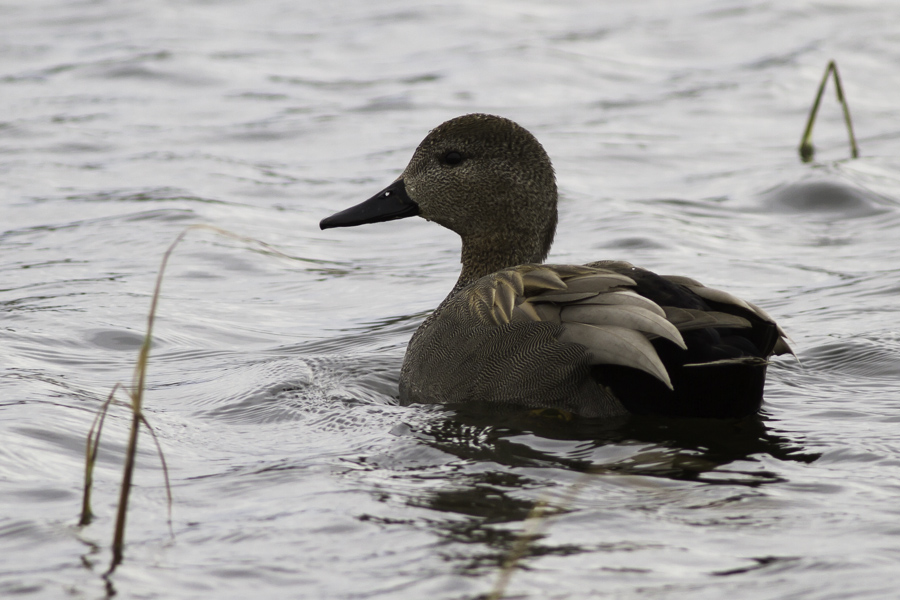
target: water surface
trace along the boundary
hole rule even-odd
[[[174,499],[171,537],[161,471],[150,438],[142,437],[124,561],[110,582],[122,598],[476,598],[489,592],[535,501],[552,499],[552,514],[512,578],[509,594],[521,598],[888,598],[900,584],[900,441],[900,335],[897,328],[900,284],[900,112],[900,14],[891,2],[564,2],[252,2],[117,2],[46,0],[0,6],[0,273],[0,592],[4,597],[101,598],[129,416],[123,408],[111,411],[95,476],[95,523],[78,529],[84,438],[94,415],[116,382],[129,383],[162,253],[188,224],[210,224],[266,241],[288,257],[206,232],[192,232],[174,254],[165,280],[146,395],[146,412],[167,455]],[[533,130],[554,160],[563,202],[553,262],[625,259],[662,273],[685,274],[753,301],[775,315],[794,341],[799,360],[778,358],[771,366],[763,415],[741,422],[645,420],[578,424],[396,405],[398,371],[408,337],[454,283],[458,269],[458,242],[452,234],[417,219],[321,233],[319,219],[372,195],[395,178],[426,131],[450,117],[477,111],[503,114]],[[816,88],[828,59],[838,60],[863,156],[851,161],[839,110],[830,91],[815,129],[816,162],[801,165],[795,151]]]

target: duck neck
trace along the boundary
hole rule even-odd
[[[454,290],[454,292],[482,277],[503,269],[526,263],[537,263],[542,262],[546,255],[546,251],[538,248],[533,249],[527,248],[499,239],[464,239],[461,256],[462,270]]]

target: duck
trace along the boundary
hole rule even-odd
[[[460,276],[447,296],[421,324],[408,343],[399,378],[400,404],[476,405],[536,411],[551,409],[568,416],[602,419],[638,415],[673,417],[740,418],[758,413],[762,406],[767,367],[773,355],[792,353],[787,337],[770,315],[756,305],[683,276],[660,275],[620,260],[604,260],[578,265],[544,263],[556,234],[558,194],[555,173],[549,156],[534,135],[512,120],[489,114],[470,114],[450,119],[428,133],[397,180],[366,201],[321,220],[320,229],[357,226],[418,216],[456,232],[462,240]]]

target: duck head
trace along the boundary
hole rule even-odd
[[[524,128],[505,118],[482,114],[470,114],[447,121],[429,133],[416,149],[411,160],[399,178],[386,188],[368,200],[322,220],[320,228],[344,227],[419,216],[439,224],[459,234],[463,243],[461,284],[503,268],[530,262],[542,262],[550,249],[557,224],[557,191],[553,169],[548,155],[534,136]]]

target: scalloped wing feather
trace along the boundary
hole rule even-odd
[[[633,367],[653,375],[671,388],[670,378],[649,339],[660,336],[685,349],[685,344],[677,328],[666,320],[664,310],[652,301],[626,289],[636,284],[632,278],[604,269],[578,266],[524,265],[501,271],[478,282],[468,292],[470,308],[485,322],[496,325],[526,321],[554,323],[562,326],[560,341],[579,344],[585,347],[593,364],[613,364]]]
[[[593,364],[613,364],[636,368],[644,371],[659,379],[670,389],[674,389],[666,369],[655,350],[646,337],[638,331],[616,326],[597,326],[578,323],[569,323],[563,330],[560,340],[586,346],[591,356]]]
[[[640,307],[655,313],[662,317],[667,316],[662,307],[651,300],[629,290],[619,290],[601,294],[578,301],[573,303],[579,305],[586,304],[591,305],[595,304],[600,305],[626,305]]]
[[[592,325],[608,325],[621,327],[638,331],[667,339],[684,349],[688,348],[676,327],[664,317],[641,307],[622,305],[575,305],[565,306],[561,312],[561,319],[564,324],[573,323],[580,323]]]
[[[631,277],[608,270],[605,266],[623,268],[627,263],[611,262],[591,264],[596,266],[530,264],[503,270],[478,281],[468,292],[470,307],[485,324],[501,325],[513,322],[547,322],[561,325],[560,341],[583,345],[590,355],[592,364],[611,364],[632,367],[652,375],[671,388],[671,380],[665,367],[650,340],[659,336],[686,350],[686,345],[681,333],[704,328],[752,328],[749,318],[725,312],[662,306],[628,288],[637,285]],[[666,276],[669,281],[683,286],[703,299],[716,303],[733,306],[766,321],[775,323],[765,311],[726,292],[706,287],[690,277]],[[792,352],[779,328],[780,337],[774,349],[775,353]]]

